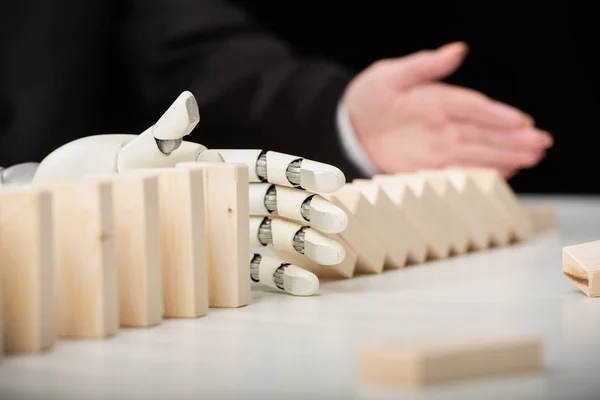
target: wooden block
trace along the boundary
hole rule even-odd
[[[348,224],[346,229],[336,236],[344,240],[357,256],[355,272],[363,274],[377,274],[382,272],[384,268],[386,254],[384,249],[374,236],[359,220],[366,218],[373,212],[373,208],[365,198],[358,192],[353,196],[348,196],[347,205],[336,197],[336,193],[322,195],[335,205],[341,208],[346,214],[348,218]]]
[[[465,197],[469,195],[464,191],[460,195],[445,172],[435,171],[422,171],[417,174],[423,177],[431,186],[444,202],[452,211],[453,224],[464,226],[467,233],[468,242],[467,243],[468,249],[479,250],[485,249],[489,246],[490,236],[483,220],[472,208],[470,199]]]
[[[472,168],[463,169],[475,182],[494,204],[498,211],[510,224],[512,239],[516,241],[521,241],[526,240],[531,236],[533,229],[531,218],[519,201],[515,194],[504,179],[499,175],[497,171],[492,169]]]
[[[55,346],[56,338],[54,287],[54,279],[55,265],[52,208],[52,199],[49,192],[33,188],[6,188],[0,190],[0,268],[2,283],[0,288],[2,305],[3,333],[3,348],[8,353],[35,353]]]
[[[532,229],[534,233],[542,232],[548,230],[556,229],[558,222],[556,210],[553,206],[549,205],[528,205],[524,207],[529,214],[532,222]]]
[[[112,184],[107,181],[84,179],[80,180],[39,184],[52,192],[52,202],[57,273],[55,290],[58,306],[58,336],[68,338],[103,338],[116,334],[119,328],[118,289],[112,191]]]
[[[389,269],[395,269],[404,268],[408,262],[409,248],[405,231],[407,228],[402,222],[401,218],[393,205],[383,192],[374,185],[361,185],[347,184],[333,195],[352,210],[357,207],[357,203],[366,200],[370,207],[363,205],[365,210],[364,215],[360,220],[361,224],[366,230],[370,234],[384,247],[386,256],[384,266]]]
[[[539,338],[526,336],[509,336],[505,337],[485,337],[477,338],[467,337],[454,339],[426,340],[395,345],[367,348],[359,351],[359,375],[365,382],[412,387],[419,387],[462,380],[509,374],[524,373],[541,370],[543,366],[542,344]]]
[[[161,217],[159,203],[159,188],[157,175],[115,174],[108,176],[98,176],[94,178],[109,180],[113,189],[113,201],[116,261],[117,261],[120,327],[146,327],[160,324],[163,318],[164,306],[163,299],[162,242]],[[178,207],[185,206],[183,200]],[[175,192],[170,195],[176,196]]]
[[[207,314],[209,305],[208,258],[205,210],[205,179],[203,171],[179,168],[155,168],[134,170],[129,174],[157,177],[162,247],[162,293],[165,318],[197,318]]]
[[[284,262],[288,262],[314,273],[318,278],[333,279],[345,279],[353,277],[355,268],[357,261],[357,255],[347,243],[341,238],[334,235],[326,235],[339,242],[345,249],[346,253],[344,260],[337,264],[331,265],[321,265],[294,251],[283,251],[275,250],[271,245],[268,249]]]
[[[600,241],[595,241],[586,243],[568,246],[564,247],[562,261],[563,273],[580,289],[589,297],[600,297]]]
[[[498,210],[488,196],[486,196],[475,182],[468,174],[463,171],[454,169],[448,169],[443,172],[448,178],[469,208],[476,214],[478,219],[483,222],[489,235],[489,244],[495,246],[503,246],[509,244],[511,237],[511,228],[509,223]]]
[[[250,303],[250,296],[251,282],[249,268],[248,255],[250,250],[249,225],[249,173],[247,165],[241,164],[217,163],[203,162],[201,163],[183,163],[176,165],[180,169],[203,171],[205,178],[206,208],[209,268],[209,306],[217,308],[233,308],[245,306]]]

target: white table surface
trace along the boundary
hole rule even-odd
[[[528,243],[476,253],[382,274],[322,284],[320,296],[299,298],[272,292],[259,286],[253,286],[253,304],[239,309],[211,310],[210,315],[194,320],[168,320],[160,326],[148,329],[125,329],[111,339],[95,341],[60,341],[55,349],[40,355],[7,357],[0,366],[0,399],[379,399],[600,399],[600,298],[589,299],[564,277],[561,271],[562,246],[600,239],[600,197],[546,197],[542,201],[558,205],[559,230],[538,235]],[[545,369],[542,373],[468,381],[415,390],[368,385],[357,378],[357,349],[364,345],[383,344],[391,340],[409,340],[472,330],[489,330],[503,332],[530,332],[540,334],[543,341]]]

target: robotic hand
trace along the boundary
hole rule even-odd
[[[139,135],[121,134],[94,135],[75,140],[55,150],[39,163],[24,163],[0,170],[0,186],[20,186],[46,181],[73,179],[91,174],[121,173],[135,169],[171,167],[183,162],[222,162],[246,164],[249,168],[250,234],[252,248],[270,245],[284,252],[296,252],[320,265],[335,265],[345,258],[344,247],[324,234],[339,233],[347,227],[347,216],[342,210],[318,194],[335,192],[345,184],[345,177],[339,169],[329,165],[282,153],[259,150],[209,150],[200,144],[183,140],[195,127],[200,119],[197,103],[193,95],[187,91],[182,93],[156,123]],[[295,295],[310,295],[316,292],[319,286],[318,278],[310,272],[279,259],[250,253],[250,272],[252,280]]]

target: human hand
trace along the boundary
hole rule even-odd
[[[454,72],[461,64],[468,50],[464,43],[459,42],[444,46],[434,51],[423,51],[403,57],[378,61],[358,75],[348,87],[344,97],[344,104],[356,135],[370,159],[380,173],[396,173],[451,166],[462,167],[485,167],[497,169],[506,179],[522,168],[532,167],[539,163],[552,143],[550,134],[534,127],[534,121],[530,116],[512,107],[493,100],[476,91],[443,83],[438,81]]]

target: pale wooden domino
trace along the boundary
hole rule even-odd
[[[363,274],[377,274],[382,272],[384,268],[386,253],[384,247],[377,241],[376,236],[367,229],[359,220],[368,219],[374,211],[366,198],[357,192],[350,192],[345,202],[341,201],[339,197],[340,193],[335,193],[322,195],[345,212],[348,218],[347,228],[337,236],[342,238],[356,254],[357,258],[355,272]],[[340,197],[344,197],[343,193]]]
[[[57,328],[59,337],[72,338],[103,338],[117,334],[119,327],[118,283],[117,273],[112,190],[112,185],[109,181],[89,179],[39,184],[52,192],[52,200],[56,269],[56,282],[55,291],[58,310]]]
[[[447,175],[438,171],[421,171],[417,174],[422,177],[427,181],[440,197],[453,211],[452,217],[455,217],[452,224],[463,225],[468,234],[468,249],[483,250],[489,246],[490,236],[484,221],[472,208],[470,199],[466,197],[470,194],[463,191],[461,195],[454,186]]]
[[[54,292],[54,277],[55,267],[52,204],[51,194],[46,191],[34,188],[0,188],[0,269],[2,285],[0,287],[2,308],[3,330],[2,340],[4,349],[7,353],[34,353],[54,347],[56,340],[56,323]]]
[[[390,206],[391,201],[386,202],[385,194],[375,186],[347,184],[335,193],[336,198],[348,207],[355,207],[355,203],[362,197],[371,205],[369,212],[366,212],[363,218],[359,220],[367,233],[371,235],[384,247],[386,256],[385,259],[384,267],[390,269],[395,269],[404,268],[407,263],[409,248],[402,232],[402,225],[398,225],[399,229],[395,229],[396,221],[400,220],[396,216],[396,211],[394,206]]]
[[[311,272],[320,278],[331,279],[345,279],[353,277],[357,260],[357,254],[342,238],[328,235],[331,238],[339,242],[345,248],[345,257],[340,263],[332,265],[321,265],[294,251],[283,251],[274,249],[271,245],[268,249],[284,262],[288,262]]]
[[[208,267],[208,257],[206,231],[204,184],[203,171],[178,168],[154,168],[134,170],[128,174],[157,177],[162,248],[162,276],[163,314],[164,318],[197,318],[207,314],[209,305]]]
[[[251,298],[251,283],[248,258],[250,248],[249,227],[249,173],[247,165],[239,164],[203,162],[197,163],[178,163],[178,169],[197,171],[203,172],[205,181],[205,191],[208,252],[209,306],[216,308],[235,308],[249,305]]]
[[[489,196],[486,196],[480,188],[470,176],[465,171],[454,169],[447,169],[441,171],[450,181],[461,196],[464,202],[473,213],[476,214],[478,219],[483,222],[489,235],[489,244],[493,246],[503,246],[509,244],[511,237],[511,228],[509,223],[498,210]]]
[[[359,374],[361,379],[370,383],[411,387],[420,387],[476,378],[533,372],[543,369],[543,347],[540,339],[535,336],[518,336],[514,335],[493,337],[467,337],[452,339],[441,336],[436,340],[417,340],[400,344],[366,348],[359,350]]]
[[[553,206],[549,205],[541,205],[534,204],[525,206],[525,208],[529,214],[532,222],[532,229],[534,233],[537,233],[549,230],[556,229],[558,222],[557,214],[556,210]]]
[[[563,274],[568,278],[589,297],[600,297],[600,241],[591,242],[563,247],[562,264]]]
[[[159,201],[159,189],[157,175],[114,174],[105,176],[93,176],[89,178],[109,180],[113,189],[114,232],[116,257],[118,276],[119,307],[120,327],[146,327],[160,324],[163,319],[164,306],[163,301],[162,240]],[[186,204],[182,201],[181,206]]]
[[[533,233],[533,228],[531,218],[519,201],[515,194],[504,179],[499,174],[496,170],[492,169],[478,168],[467,168],[463,170],[471,176],[479,187],[488,197],[493,203],[501,215],[507,220],[511,227],[511,231],[512,239],[516,241],[523,241],[528,239]]]

